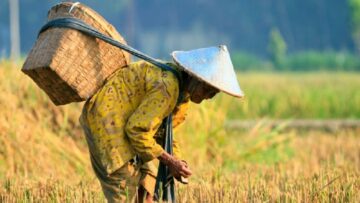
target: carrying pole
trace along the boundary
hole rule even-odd
[[[20,37],[19,18],[19,1],[17,0],[9,0],[10,16],[10,38],[11,48],[10,57],[12,61],[15,61],[19,59],[20,55]]]

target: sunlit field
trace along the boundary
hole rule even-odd
[[[213,101],[206,101],[200,105],[192,105],[186,121],[182,126],[175,130],[175,137],[179,140],[182,147],[183,157],[189,164],[194,172],[187,186],[177,185],[177,201],[182,202],[360,202],[360,129],[356,127],[329,132],[321,129],[287,129],[286,122],[274,127],[262,122],[263,119],[295,119],[299,118],[314,119],[347,118],[360,119],[360,73],[341,73],[316,72],[314,73],[239,73],[240,83],[246,95],[245,99],[237,100],[225,95],[217,95]],[[54,106],[43,92],[26,76],[20,72],[21,64],[12,64],[3,60],[0,64],[0,198],[0,202],[105,202],[100,187],[92,171],[84,138],[78,122],[82,103],[77,103],[59,107]],[[258,120],[258,124],[248,129],[234,129],[226,127],[226,122],[234,119],[249,120]]]

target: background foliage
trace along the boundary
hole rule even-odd
[[[272,28],[277,28],[283,37],[287,45],[289,54],[307,50],[324,51],[354,51],[354,44],[352,38],[352,25],[357,33],[358,20],[351,21],[351,10],[348,4],[348,0],[228,0],[221,1],[213,0],[186,0],[180,1],[170,0],[108,0],[104,1],[90,0],[83,0],[82,2],[90,6],[96,10],[117,27],[131,45],[156,57],[169,58],[169,53],[174,50],[185,49],[191,49],[222,44],[227,44],[231,52],[244,52],[265,58],[269,56],[267,50],[269,42],[269,36]],[[35,41],[39,29],[45,22],[48,9],[61,0],[20,0],[21,39],[23,54],[27,53]],[[2,0],[0,4],[0,54],[6,55],[9,48],[9,21],[8,0]],[[358,16],[357,6],[352,6],[353,16]],[[358,0],[350,0],[355,3]]]
[[[348,0],[349,2],[350,11],[352,27],[352,35],[357,48],[357,52],[360,53],[360,1],[358,0]]]

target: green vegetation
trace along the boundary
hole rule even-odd
[[[231,55],[234,65],[238,70],[243,71],[285,71],[320,71],[360,71],[360,58],[353,54],[345,52],[336,52],[330,51],[324,52],[308,51],[306,52],[300,52],[280,57],[282,61],[280,67],[277,62],[268,61],[253,55],[240,52],[236,52]]]
[[[278,29],[274,28],[273,28],[270,33],[269,43],[268,48],[269,55],[272,62],[277,69],[281,70],[286,67],[284,63],[286,58],[287,45]]]
[[[310,49],[322,51],[328,49],[337,51],[342,50],[353,51],[353,41],[351,37],[352,31],[350,25],[351,15],[347,0],[306,0],[272,1],[256,0],[248,2],[237,0],[229,0],[225,2],[216,0],[196,1],[191,0],[173,1],[151,1],[141,0],[137,1],[123,0],[107,0],[106,4],[98,0],[82,0],[81,2],[88,5],[97,11],[116,27],[129,44],[153,56],[169,59],[169,53],[173,50],[186,50],[225,43],[231,48],[231,52],[244,50],[249,51],[259,56],[267,55],[268,35],[272,27],[277,27],[286,40],[290,52],[306,51]],[[51,6],[61,1],[58,0],[43,0],[40,4],[38,0],[19,1],[21,9],[20,30],[25,33],[21,35],[21,45],[23,54],[29,52],[37,36],[39,29],[45,22],[47,12]],[[1,0],[0,5],[0,55],[7,54],[10,49],[9,42],[9,0]]]
[[[232,118],[241,118],[248,119],[266,117],[273,118],[315,117],[328,118],[338,117],[345,118],[359,118],[360,99],[359,90],[360,85],[359,74],[339,73],[303,73],[299,75],[287,73],[262,74],[258,73],[239,74],[241,84],[247,96],[241,101],[222,94],[216,97],[214,101],[206,101],[200,105],[192,105],[187,120],[174,132],[182,147],[183,155],[195,173],[188,186],[178,185],[178,202],[340,202],[360,202],[360,144],[359,129],[342,130],[331,134],[326,132],[310,131],[285,131],[282,125],[274,129],[260,122],[250,131],[229,131],[223,128],[225,121]],[[2,61],[0,65],[0,103],[1,107],[0,128],[0,181],[0,202],[100,202],[104,200],[100,187],[91,169],[86,144],[77,120],[83,104],[79,103],[58,107],[54,106],[43,92],[26,76],[19,71],[19,66]]]
[[[231,118],[251,119],[268,117],[269,118],[287,118],[291,119],[296,118],[360,118],[360,74],[346,73],[312,72],[314,73],[268,73],[264,74],[256,73],[239,73],[239,78],[240,84],[245,93],[245,98],[241,101],[236,100],[223,95],[218,98],[220,102],[218,108],[222,108],[224,102],[226,102],[227,116]]]
[[[352,27],[352,33],[353,39],[357,47],[358,51],[359,54],[360,52],[360,0],[348,0],[349,2],[350,11]]]
[[[271,63],[269,61],[268,63],[255,55],[244,52],[232,52],[231,55],[231,57],[234,67],[236,67],[236,69],[243,71],[257,71],[261,70],[264,71],[264,70],[269,71],[273,70],[273,67]]]
[[[310,71],[314,70],[333,71],[360,71],[360,58],[354,55],[347,53],[323,52],[323,53],[312,51],[302,52],[288,56],[286,60],[286,65],[289,70],[300,71]]]

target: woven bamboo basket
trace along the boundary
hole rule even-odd
[[[102,41],[86,35],[78,31],[64,28],[51,28],[40,34],[35,44],[29,54],[21,70],[33,79],[38,86],[46,92],[55,105],[61,105],[73,102],[77,102],[85,100],[92,96],[103,84],[107,77],[116,70],[130,63],[130,57],[128,53]],[[51,8],[48,14],[48,20],[66,17],[74,17],[82,20],[106,35],[125,44],[125,41],[112,25],[92,9],[82,4],[67,2],[63,2]]]

